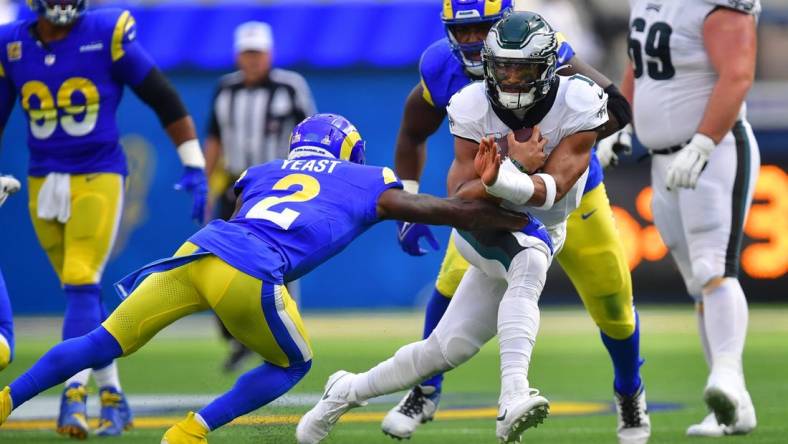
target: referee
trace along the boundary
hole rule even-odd
[[[304,78],[296,72],[271,68],[273,40],[270,25],[260,22],[246,22],[235,30],[235,51],[238,70],[221,78],[213,99],[206,143],[206,171],[208,177],[225,175],[224,180],[212,179],[213,185],[220,181],[217,215],[226,220],[231,216],[235,206],[234,183],[247,168],[276,159],[287,157],[290,133],[297,123],[316,112],[311,92]]]
[[[209,177],[213,196],[217,198],[215,215],[226,220],[230,218],[234,210],[236,198],[233,189],[234,183],[247,168],[279,158],[287,158],[290,133],[296,124],[316,112],[311,92],[304,78],[296,72],[272,68],[273,37],[270,26],[265,23],[252,21],[242,24],[236,29],[234,47],[238,71],[221,77],[213,99],[207,137],[205,144],[206,172]],[[234,339],[219,320],[223,336],[231,345],[231,352],[224,364],[224,370],[229,372],[237,369],[252,352]],[[298,282],[288,283],[288,289],[293,297],[298,301]]]

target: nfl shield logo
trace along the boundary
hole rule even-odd
[[[9,61],[19,61],[22,57],[22,47],[20,41],[14,41],[16,42],[11,42],[7,44],[7,56]]]

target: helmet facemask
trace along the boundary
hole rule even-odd
[[[58,26],[65,26],[74,22],[83,13],[86,8],[87,0],[30,0],[29,2],[31,9],[51,23]]]
[[[487,85],[488,93],[496,102],[500,106],[510,110],[528,108],[546,96],[550,88],[555,75],[556,67],[556,57],[553,53],[545,57],[535,58],[517,58],[497,57],[490,51],[486,50],[482,52],[485,80]]]

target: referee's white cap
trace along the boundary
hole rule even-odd
[[[273,37],[271,27],[267,23],[255,21],[251,21],[242,24],[237,27],[235,31],[235,53],[238,54],[245,51],[254,51],[267,52],[271,50],[273,46]]]

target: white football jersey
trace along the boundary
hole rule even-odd
[[[553,104],[538,125],[542,135],[547,141],[545,152],[549,155],[560,143],[563,139],[575,133],[596,129],[608,121],[607,108],[607,94],[594,82],[584,76],[577,75],[569,77],[560,76]],[[494,112],[487,96],[484,82],[480,81],[466,86],[452,97],[447,108],[451,132],[455,136],[479,142],[483,138],[491,135],[502,139],[513,130]],[[579,204],[585,184],[588,169],[569,192],[549,210],[544,211],[529,207],[525,209],[544,223],[548,228],[563,223]],[[506,206],[510,208],[514,208],[511,204]]]
[[[647,148],[662,149],[686,142],[696,133],[718,76],[705,51],[703,36],[703,25],[706,18],[715,8],[723,7],[758,16],[761,8],[759,0],[630,0],[631,12],[630,20],[629,55],[634,69],[635,81],[634,104],[634,126],[639,139]],[[741,112],[742,119],[745,111],[743,104]]]

